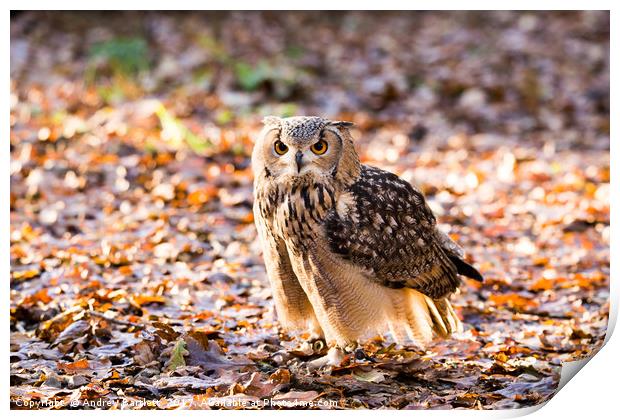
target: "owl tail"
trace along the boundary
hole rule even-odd
[[[436,299],[432,299],[426,296],[424,296],[426,304],[432,320],[432,328],[436,335],[443,337],[447,337],[456,332],[462,332],[462,325],[450,302],[449,302],[447,298]]]
[[[476,280],[482,282],[483,278],[481,274],[474,267],[467,263],[462,259],[454,255],[448,255],[450,260],[454,264],[457,269],[458,273],[467,277],[471,279]]]
[[[462,326],[456,314],[447,298],[433,299],[413,289],[400,289],[392,291],[392,314],[388,321],[390,330],[396,341],[400,344],[415,344],[422,349],[435,337],[448,337],[451,333],[462,331]]]

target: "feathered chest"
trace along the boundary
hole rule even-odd
[[[308,182],[306,183],[294,183],[288,186],[277,184],[265,185],[256,189],[256,204],[267,229],[271,234],[287,241],[295,248],[302,250],[314,240],[323,228],[324,222],[330,210],[334,208],[336,200],[335,193],[332,187],[319,182]]]

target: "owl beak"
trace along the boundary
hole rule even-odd
[[[295,155],[295,160],[297,167],[297,171],[299,174],[303,165],[302,161],[303,155],[301,151],[297,151]]]

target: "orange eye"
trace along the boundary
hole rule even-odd
[[[327,142],[323,140],[319,140],[319,141],[311,146],[311,151],[317,155],[321,155],[325,153],[327,151],[328,147],[328,146]]]
[[[284,155],[288,150],[288,146],[287,146],[279,140],[275,142],[274,147],[275,152],[279,155]]]

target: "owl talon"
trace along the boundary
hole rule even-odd
[[[357,348],[354,352],[355,359],[360,360],[364,360],[368,358],[368,357],[362,348]]]
[[[310,343],[313,350],[315,354],[323,354],[326,347],[326,345],[325,341],[321,338],[318,338],[314,340],[310,340]]]
[[[354,353],[356,349],[360,348],[359,347],[359,344],[356,342],[351,342],[344,347],[344,351],[348,353]]]
[[[352,351],[352,354],[355,359],[356,360],[361,361],[365,361],[374,362],[377,360],[373,357],[368,355],[361,346],[356,348]]]
[[[328,350],[326,355],[312,361],[308,362],[307,366],[311,369],[316,370],[329,366],[335,367],[340,366],[345,357],[345,354],[343,350],[337,347],[333,347]]]

